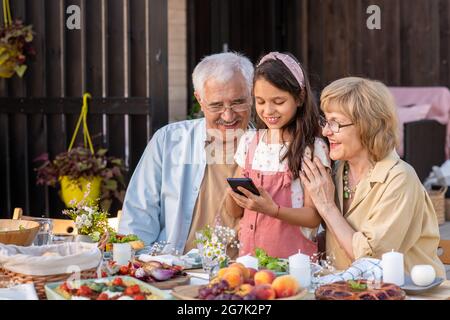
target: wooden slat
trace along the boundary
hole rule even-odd
[[[11,189],[10,194],[12,207],[23,207],[28,213],[29,205],[29,183],[28,150],[27,117],[23,114],[15,114],[10,116],[10,129],[9,133],[10,137],[10,150],[11,160],[10,164],[11,182]]]
[[[439,78],[440,74],[439,67],[439,1],[415,0],[413,5],[408,1],[401,1],[401,7],[402,31],[401,36],[403,49],[401,59],[402,81],[402,85],[409,86],[431,86],[439,84]]]
[[[152,116],[152,123],[151,125],[153,132],[168,123],[168,94],[167,90],[168,86],[168,75],[167,28],[167,1],[161,0],[150,0],[150,9],[149,16],[150,30],[158,30],[158,33],[154,33],[150,40],[150,96],[152,97],[151,112],[152,115],[159,115],[157,116]]]
[[[11,177],[10,144],[11,142],[9,136],[9,118],[7,114],[0,114],[0,176],[3,177],[0,181],[0,194],[2,195],[0,198],[0,218],[10,218],[12,210],[11,201]]]
[[[63,67],[62,54],[63,49],[61,41],[65,28],[65,19],[66,19],[64,3],[62,0],[45,0],[45,28],[46,64],[46,72],[45,76],[46,86],[46,96],[53,97],[59,97],[64,95],[62,72],[61,68]]]
[[[124,72],[125,68],[124,64],[126,63],[124,55],[124,28],[123,3],[121,0],[108,1],[108,33],[116,35],[108,40],[108,70],[109,74],[108,79],[108,94],[112,96],[123,96],[125,93],[125,81]],[[113,130],[109,130],[107,139],[108,141],[108,149],[110,154],[118,157],[125,158],[125,148],[124,117],[120,115],[109,115],[108,117],[108,124],[109,128],[114,128]]]
[[[146,62],[146,57],[145,34],[142,29],[145,24],[145,1],[140,0],[138,1],[130,1],[130,41],[130,96],[139,97],[145,97],[147,93],[146,82],[146,71],[144,67]]]
[[[440,15],[439,19],[440,23],[440,40],[439,44],[440,46],[440,84],[445,86],[450,87],[450,1],[446,0],[440,0],[439,5],[439,9]]]

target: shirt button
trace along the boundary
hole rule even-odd
[[[195,186],[194,185],[193,189],[196,193],[198,190],[199,189]]]
[[[251,224],[250,227],[251,230],[253,230],[253,224]]]

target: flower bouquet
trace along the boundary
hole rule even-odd
[[[202,261],[203,270],[208,273],[211,279],[216,274],[219,268],[226,267],[229,261],[229,258],[227,254],[227,248],[239,247],[238,241],[236,239],[236,232],[234,229],[218,225],[213,228],[208,225],[205,228],[196,233],[196,238],[195,242],[199,251]]]
[[[86,199],[89,193],[90,186],[88,183],[88,189],[83,200],[77,203],[74,199],[71,208],[63,210],[63,213],[73,220],[77,229],[78,235],[84,235],[89,237],[94,242],[99,242],[104,235],[112,232],[111,228],[108,224],[108,212],[101,210],[98,205],[93,202]]]

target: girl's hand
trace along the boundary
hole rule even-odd
[[[321,215],[327,212],[328,208],[334,205],[335,190],[335,186],[329,173],[318,158],[316,156],[313,162],[305,156],[303,159],[302,171],[300,174],[300,178],[303,185],[307,190],[316,208]]]
[[[242,192],[245,196],[240,195],[232,190],[231,188],[227,188],[228,192],[240,207],[272,216],[276,216],[278,209],[278,205],[273,201],[272,197],[268,194],[266,190],[258,187],[258,191],[260,192],[260,196],[255,195],[251,192],[242,187],[238,187],[238,190]]]

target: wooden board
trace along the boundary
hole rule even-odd
[[[176,298],[180,300],[201,300],[197,298],[196,298],[198,294],[198,291],[201,286],[199,285],[186,285],[184,286],[180,286],[173,288],[172,295]],[[275,299],[278,300],[300,300],[307,295],[308,292],[307,289],[303,289],[296,295],[291,297],[285,298]]]
[[[416,295],[409,295],[408,294],[407,299],[416,300],[450,300],[450,280],[445,280],[441,285],[437,287],[423,293],[424,294]]]
[[[186,284],[190,282],[190,277],[191,276],[188,275],[184,276],[180,276],[173,279],[168,280],[159,282],[150,282],[149,284],[159,289],[164,290],[173,289],[174,287],[181,286]]]

